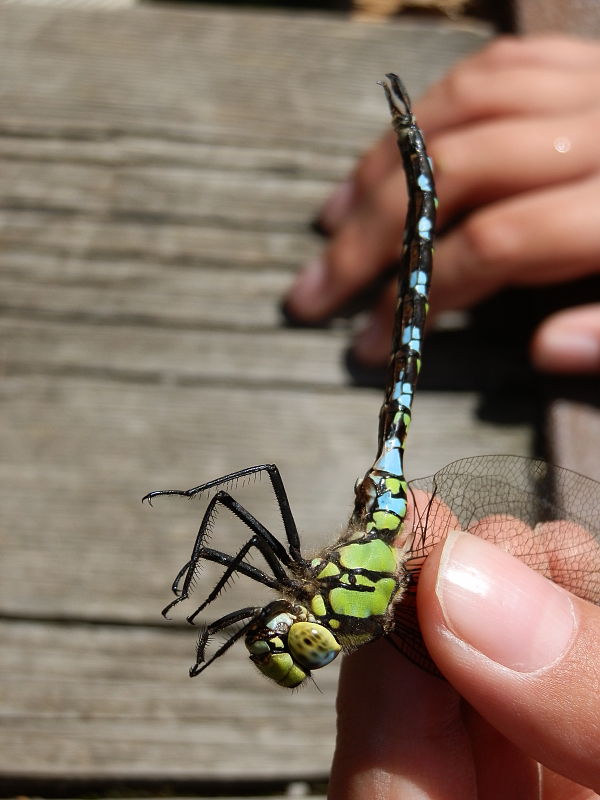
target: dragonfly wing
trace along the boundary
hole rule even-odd
[[[411,580],[402,599],[395,607],[395,627],[393,632],[388,635],[389,642],[403,655],[416,665],[428,672],[438,677],[442,677],[427,649],[419,627],[416,610],[416,595],[417,577],[415,581]]]
[[[453,462],[431,477],[411,482],[410,487],[414,541],[406,567],[410,577],[409,589],[395,609],[396,625],[395,645],[409,658],[430,671],[432,663],[418,632],[415,603],[416,587],[423,562],[435,544],[444,539],[450,530],[464,530],[490,541],[521,559],[529,566],[585,600],[600,606],[600,484],[583,476],[538,460],[514,456],[480,456]]]

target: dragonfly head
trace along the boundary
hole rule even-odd
[[[262,673],[280,685],[289,688],[296,688],[310,675],[311,671],[327,665],[337,656],[342,648],[330,630],[316,621],[304,606],[294,604],[284,600],[278,600],[267,605],[257,617],[246,633],[245,644],[250,653],[250,658]]]

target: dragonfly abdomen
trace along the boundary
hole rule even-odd
[[[412,402],[420,366],[432,263],[432,241],[435,224],[435,189],[431,165],[425,147],[423,136],[412,113],[409,97],[397,76],[388,74],[389,84],[383,83],[389,103],[406,175],[409,198],[403,248],[400,257],[400,276],[398,301],[390,367],[390,376],[380,414],[378,453],[374,464],[357,487],[351,528],[375,533],[389,543],[393,543],[402,527],[407,511],[407,486],[404,476],[403,458],[405,442],[411,419]]]

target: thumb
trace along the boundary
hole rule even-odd
[[[427,559],[419,582],[418,597],[419,620],[427,647],[444,675],[465,699],[500,732],[535,760],[580,784],[600,791],[600,609],[568,593],[499,548],[472,535],[454,532]]]
[[[562,311],[549,316],[540,326],[533,339],[531,348],[533,361],[537,368],[544,371],[573,373],[584,372],[600,372],[600,302]]]

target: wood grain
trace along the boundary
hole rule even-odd
[[[356,156],[386,123],[386,110],[374,81],[391,68],[398,69],[416,94],[463,54],[480,46],[490,33],[482,26],[422,23],[359,24],[331,16],[199,8],[64,9],[1,3],[0,239],[1,449],[2,558],[0,562],[0,612],[2,618],[0,776],[57,781],[102,778],[168,780],[325,776],[333,746],[336,667],[327,669],[314,688],[295,694],[275,690],[250,667],[241,646],[201,679],[188,680],[196,633],[182,622],[162,623],[159,611],[169,599],[169,584],[190,550],[203,505],[172,500],[142,508],[140,498],[148,489],[190,486],[248,464],[273,461],[280,465],[309,551],[339,531],[350,511],[353,484],[372,461],[380,392],[351,388],[341,363],[349,326],[317,331],[281,330],[277,305],[295,270],[322,245],[307,225],[334,184],[346,174]],[[473,422],[474,395],[426,394],[417,402],[409,456],[412,475],[427,473],[456,457],[481,452],[524,452],[528,433],[519,427],[502,429]],[[265,484],[243,490],[243,501],[275,528],[278,521]],[[223,603],[257,602],[256,586],[237,580]],[[229,548],[242,533],[223,516],[218,535]]]

